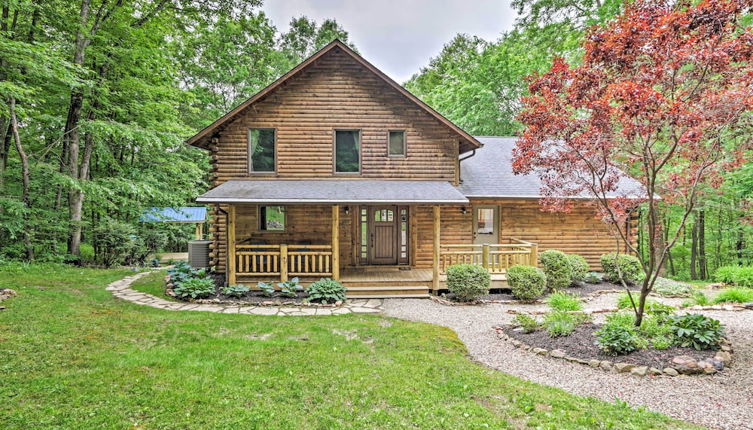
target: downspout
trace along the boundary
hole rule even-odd
[[[462,183],[461,166],[461,162],[474,156],[475,156],[476,152],[477,149],[474,148],[469,155],[466,156],[458,159],[458,183],[460,184]]]

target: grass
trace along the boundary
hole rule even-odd
[[[139,279],[132,284],[131,283],[131,288],[137,291],[150,294],[157,297],[167,300],[177,301],[176,299],[165,294],[165,281],[164,279],[168,272],[165,271],[156,271]]]
[[[294,318],[165,311],[137,305],[114,298],[103,286],[126,275],[131,271],[86,269],[49,265],[0,267],[0,286],[16,289],[20,295],[2,303],[8,308],[0,313],[0,429],[54,428],[162,428],[166,429],[237,428],[510,428],[689,428],[693,426],[654,413],[629,408],[622,402],[609,403],[569,394],[561,390],[530,383],[473,363],[455,334],[447,328],[371,315]],[[138,288],[153,289],[156,281],[149,276]]]
[[[713,303],[717,304],[722,303],[731,303],[729,302],[740,303],[753,302],[753,288],[736,287],[734,288],[727,288],[723,290],[714,298]]]
[[[551,294],[547,297],[546,302],[553,310],[566,312],[569,311],[579,311],[583,309],[583,305],[579,297],[573,294],[558,291]]]

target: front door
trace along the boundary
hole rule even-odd
[[[394,265],[398,263],[398,234],[399,216],[397,212],[397,206],[370,206],[368,212],[368,264]]]
[[[474,244],[494,244],[499,243],[499,206],[474,206],[473,210],[474,240]]]

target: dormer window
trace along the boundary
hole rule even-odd
[[[401,157],[406,155],[406,148],[405,131],[401,130],[392,130],[388,132],[388,156],[393,157]]]
[[[259,128],[249,129],[248,141],[249,153],[249,171],[252,173],[275,173],[275,129]]]

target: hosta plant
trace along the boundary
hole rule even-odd
[[[327,303],[335,303],[339,301],[341,302],[345,300],[346,289],[339,281],[328,278],[321,278],[320,280],[313,283],[306,289],[308,296],[308,300],[312,302]]]

